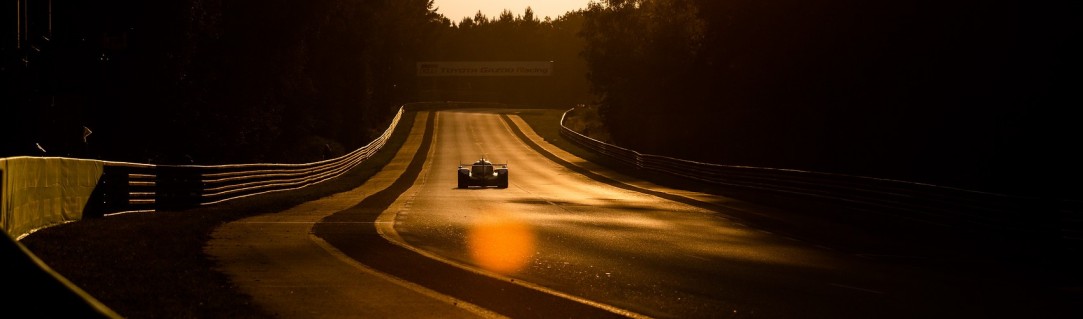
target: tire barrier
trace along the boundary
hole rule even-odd
[[[633,150],[602,142],[570,129],[564,123],[572,109],[565,112],[560,121],[560,134],[574,143],[637,170],[645,170],[672,175],[736,190],[779,194],[824,200],[864,211],[889,214],[894,218],[903,218],[936,225],[954,228],[1047,237],[1051,234],[1059,234],[1059,239],[1073,247],[1079,247],[1083,241],[1083,202],[1064,198],[1042,198],[1007,195],[920,183],[879,178],[799,170],[713,164],[648,154],[642,154]]]

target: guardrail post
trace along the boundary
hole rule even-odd
[[[0,220],[4,220],[3,214],[5,214],[3,203],[5,202],[3,200],[4,196],[4,185],[6,184],[4,181],[3,174],[4,172],[2,168],[0,168]],[[3,231],[3,225],[0,225],[0,231]]]
[[[201,174],[198,168],[190,167],[168,166],[156,166],[156,188],[155,198],[156,208],[162,210],[186,209],[199,206],[201,202],[203,190],[203,186]]]
[[[128,176],[129,172],[127,168],[114,166],[105,165],[103,167],[102,174],[89,198],[88,202],[83,212],[83,218],[95,218],[102,217],[106,214],[124,210],[128,207],[129,193]]]

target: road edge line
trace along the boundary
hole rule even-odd
[[[394,221],[398,213],[394,205],[386,209],[377,217],[377,221],[392,221],[391,223],[383,222],[374,225],[379,235],[391,243],[426,257],[469,272],[514,284],[530,289],[590,306],[604,310],[624,317],[646,319],[651,317],[618,307],[594,301],[562,292],[527,281],[519,280],[458,262],[413,246],[403,240],[394,227]],[[419,176],[424,175],[431,167],[430,161],[426,160]],[[417,186],[415,185],[401,193],[394,203],[396,203]],[[430,148],[427,158],[435,153],[435,148]],[[438,130],[434,128],[433,140],[435,143]],[[439,124],[439,111],[435,119],[435,124]]]
[[[474,313],[486,318],[509,318],[485,308],[435,291],[410,281],[381,272],[349,257],[329,243],[310,232],[308,236],[315,244],[337,259],[361,271],[388,281],[405,288],[412,290],[428,297]]]

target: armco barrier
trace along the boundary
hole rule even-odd
[[[344,174],[372,156],[384,146],[400,120],[405,109],[400,109],[384,133],[365,146],[337,158],[302,164],[254,164],[220,165],[153,165],[115,162],[105,162],[103,176],[98,186],[102,191],[95,198],[95,205],[88,213],[96,215],[106,215],[129,212],[182,209],[219,203],[239,198],[265,193],[297,189],[326,181]]]
[[[15,290],[14,302],[34,305],[48,303],[49,308],[35,310],[35,316],[56,317],[74,315],[81,318],[121,318],[116,313],[50,269],[17,241],[37,229],[84,218],[131,212],[179,209],[213,204],[264,193],[297,189],[329,180],[342,175],[367,159],[384,146],[404,113],[405,107],[401,107],[383,134],[365,146],[337,158],[307,164],[253,164],[208,166],[190,165],[157,165],[65,158],[19,157],[0,159],[0,229],[5,233],[1,245],[6,267],[14,269],[15,274],[35,283],[31,288]]]
[[[387,129],[382,134],[367,145],[337,158],[301,164],[178,165],[162,165],[60,158],[21,157],[0,159],[0,170],[4,171],[0,181],[4,194],[0,196],[0,227],[11,236],[20,239],[35,230],[60,223],[121,213],[181,209],[214,204],[258,194],[297,189],[326,181],[342,175],[367,159],[384,146],[403,115],[405,106],[400,108]]]
[[[825,200],[872,212],[885,213],[902,218],[951,227],[1038,235],[1061,234],[1061,238],[1076,246],[1083,240],[1079,226],[1083,221],[1079,201],[1058,198],[1048,199],[1014,196],[897,180],[797,170],[711,164],[642,153],[593,139],[568,128],[563,121],[573,109],[565,112],[561,120],[560,134],[570,141],[634,168],[669,174],[733,189],[791,195]]]

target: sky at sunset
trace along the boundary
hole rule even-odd
[[[586,8],[590,0],[434,0],[434,5],[439,13],[456,23],[464,17],[473,17],[479,10],[488,17],[497,17],[505,8],[511,11],[516,15],[522,15],[526,7],[531,7],[539,20],[547,16],[554,19],[569,11]]]

